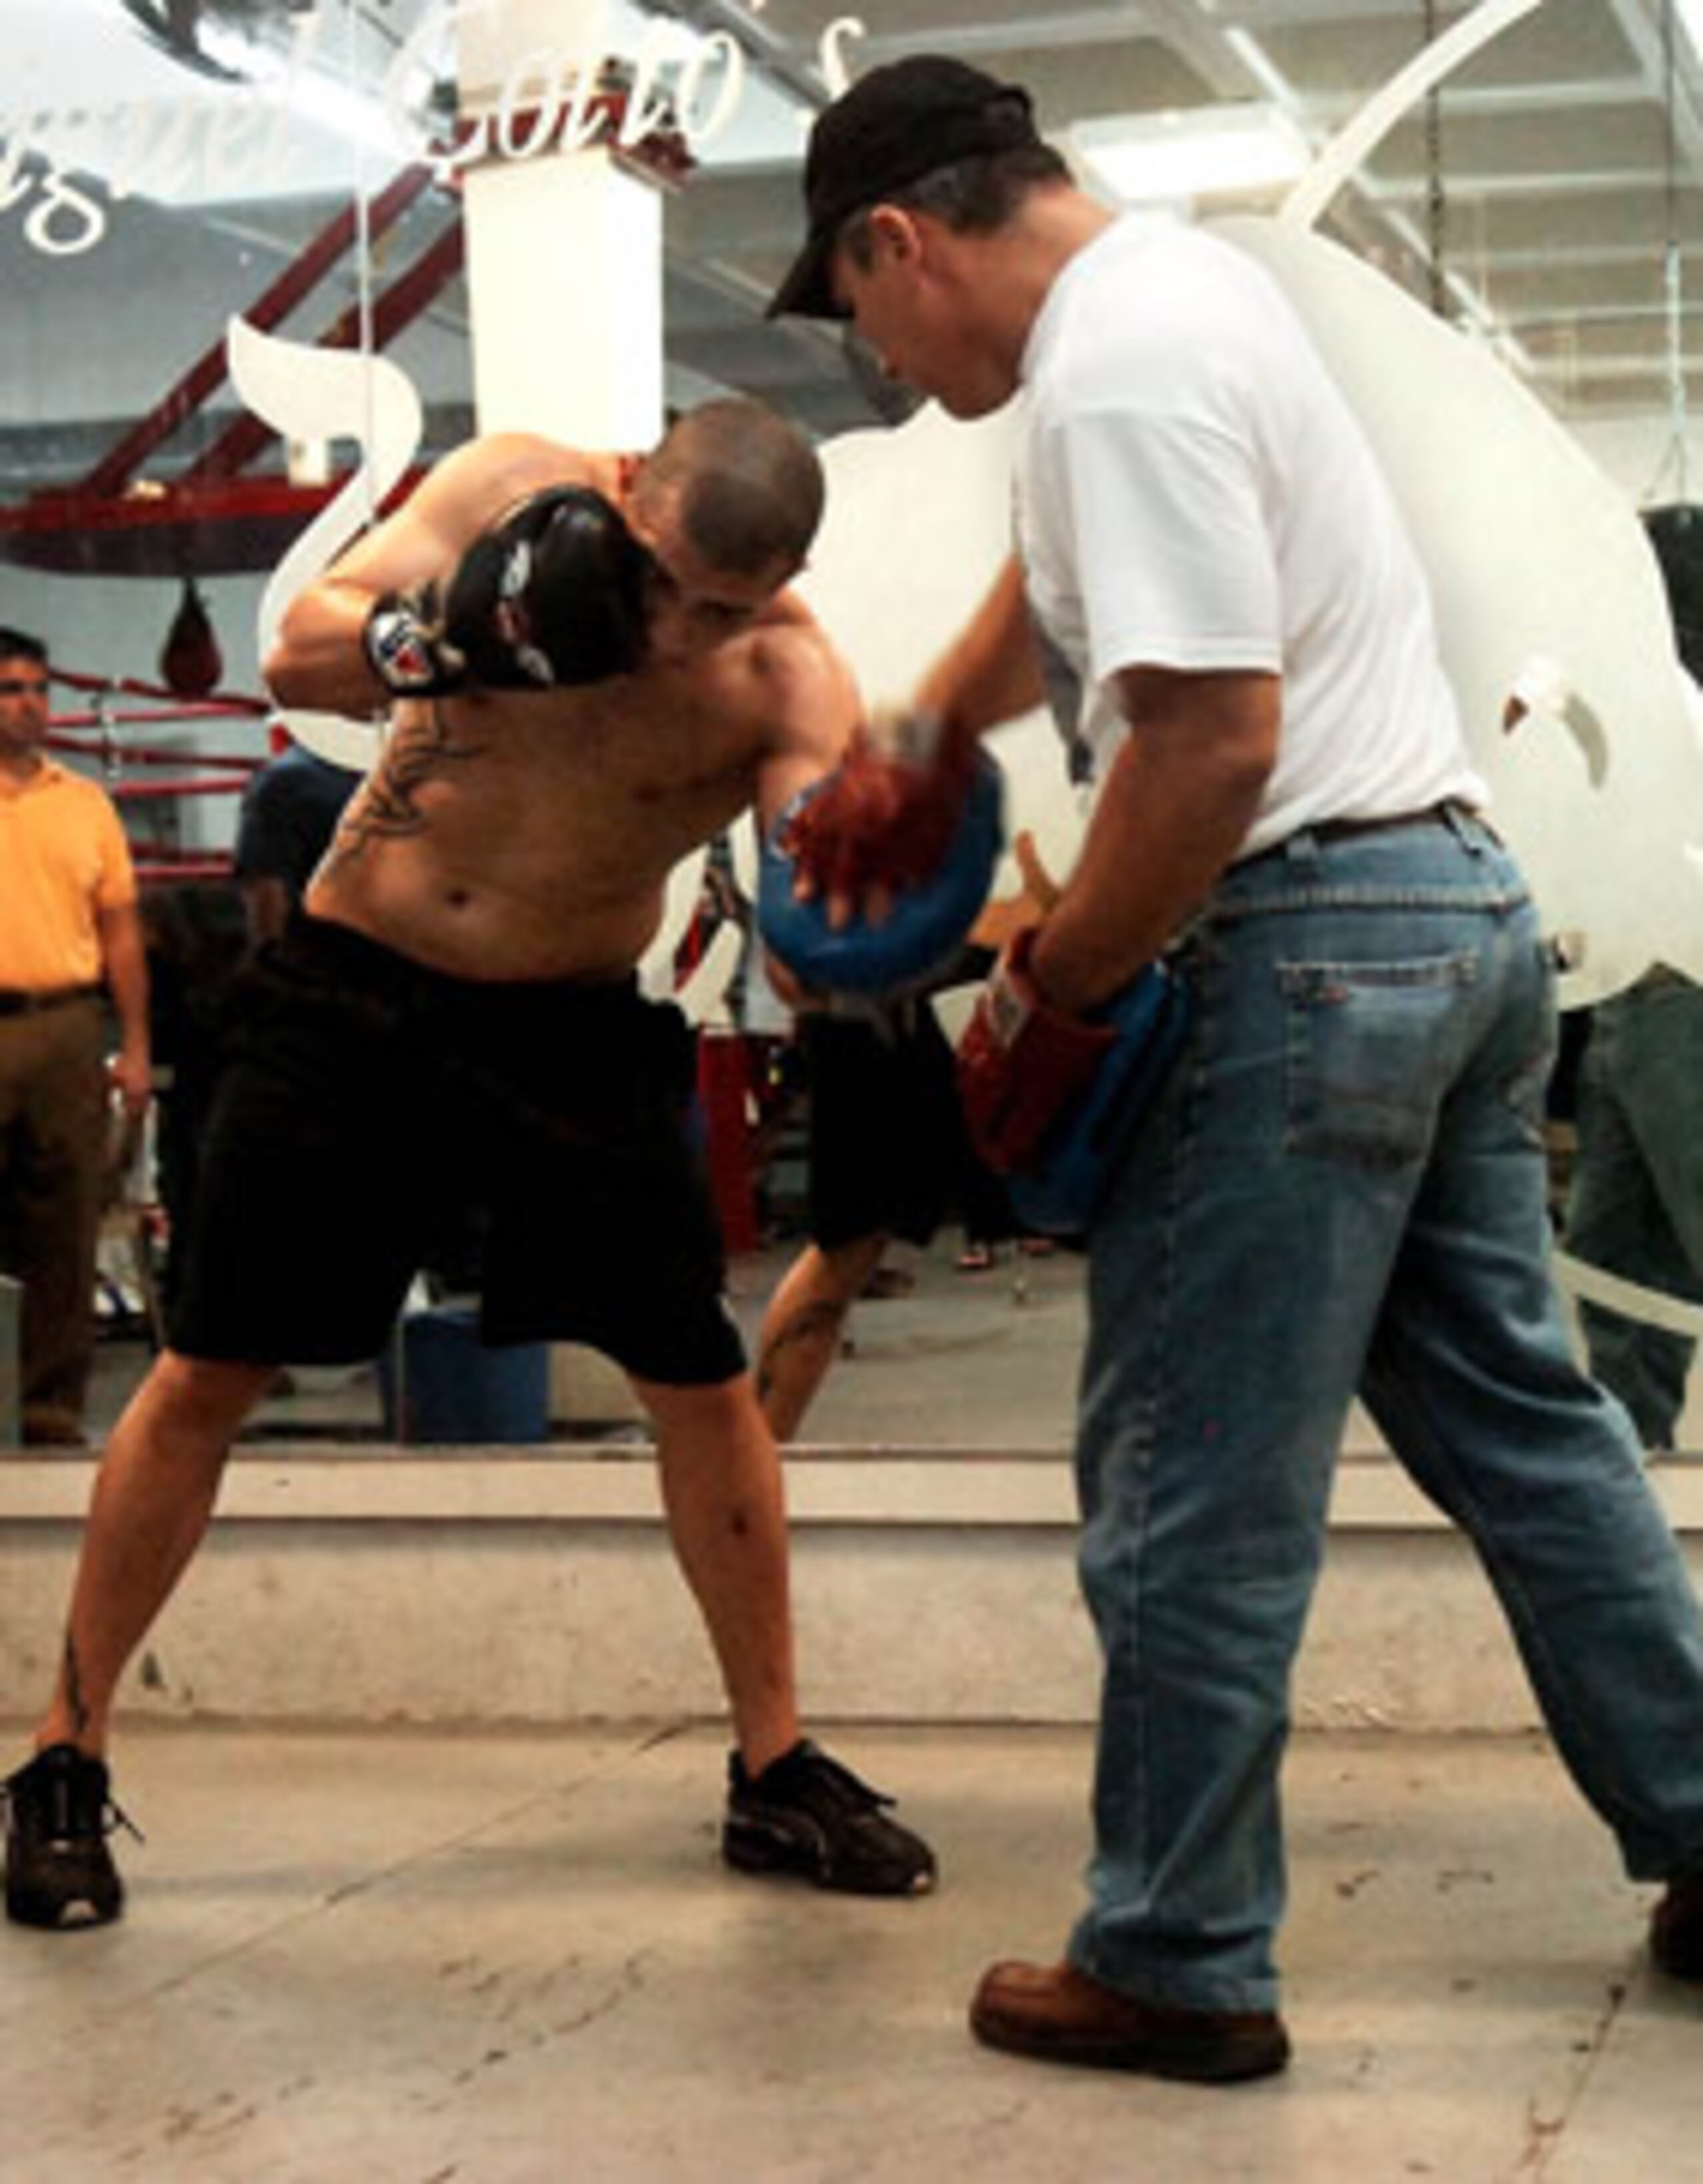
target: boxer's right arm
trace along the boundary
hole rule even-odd
[[[517,500],[544,486],[583,482],[590,473],[583,457],[533,434],[485,435],[455,450],[435,465],[404,504],[350,546],[322,577],[298,593],[287,607],[261,671],[279,704],[367,718],[387,710],[398,694],[377,672],[367,642],[368,622],[377,600],[449,578],[469,545]]]

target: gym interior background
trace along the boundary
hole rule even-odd
[[[836,74],[935,47],[1030,85],[1044,125],[1097,186],[1203,217],[1278,204],[1296,170],[1471,9],[1423,0],[1188,0],[1076,7],[928,0],[847,26],[818,0],[686,0],[674,7],[371,0],[12,0],[14,71],[0,145],[1,593],[5,617],[51,640],[60,748],[120,796],[151,897],[193,950],[228,945],[228,861],[237,789],[266,752],[272,724],[255,664],[269,579],[336,509],[345,534],[372,501],[369,365],[394,371],[419,399],[418,432],[389,490],[484,424],[529,421],[591,440],[723,388],[762,396],[824,439],[900,429],[908,405],[835,330],[762,315],[796,237],[801,145]],[[1688,501],[1699,448],[1686,398],[1697,359],[1703,71],[1688,6],[1663,0],[1541,0],[1404,109],[1332,198],[1322,226],[1527,387],[1633,507]],[[895,1453],[935,1445],[1064,1449],[1077,1307],[1075,1261],[1003,1267],[983,1286],[958,1279],[950,1237],[859,1314],[853,1370],[833,1381],[812,1431],[827,1444]],[[797,1215],[799,1139],[780,1020],[745,979],[709,1020],[705,1092],[743,1310],[759,1303]],[[255,1438],[388,1445],[414,1362],[402,1347],[368,1375],[288,1378],[254,1423]],[[109,1326],[98,1403],[115,1407],[152,1340],[148,1276],[159,1225],[143,1150],[115,1205],[99,1305]],[[233,315],[276,342],[343,357],[357,373],[324,432],[281,432],[243,401],[226,343]],[[619,1449],[638,1429],[613,1378],[577,1356],[551,1360],[546,1392],[514,1396],[554,1436]],[[600,243],[603,216],[547,194],[569,168],[652,207],[639,247]],[[546,348],[569,414],[531,419],[512,353]],[[708,878],[674,935],[683,975],[727,905]],[[519,268],[496,197],[528,190],[554,217],[520,222]],[[1555,1124],[1558,1190],[1568,1152],[1564,1099]]]

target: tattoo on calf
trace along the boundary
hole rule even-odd
[[[818,1340],[832,1334],[842,1324],[847,1314],[848,1304],[824,1301],[806,1305],[783,1322],[758,1358],[758,1391],[773,1384],[773,1366],[783,1353],[804,1343]]]

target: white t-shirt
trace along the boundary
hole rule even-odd
[[[1242,855],[1252,854],[1312,822],[1396,816],[1450,797],[1484,803],[1438,652],[1427,584],[1388,488],[1358,425],[1280,290],[1265,271],[1222,240],[1161,217],[1125,215],[1069,260],[1035,321],[1024,359],[1016,465],[1018,538],[1031,603],[1044,631],[1088,689],[1079,733],[1093,744],[1103,774],[1108,737],[1124,733],[1108,680],[1125,667],[1273,671],[1282,677],[1280,753]]]

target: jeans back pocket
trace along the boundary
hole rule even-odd
[[[1395,961],[1283,961],[1276,967],[1286,1017],[1286,1117],[1290,1151],[1382,1171],[1422,1160],[1431,1142],[1438,1107],[1471,1042],[1468,1000],[1480,973],[1477,955],[1466,951]]]

